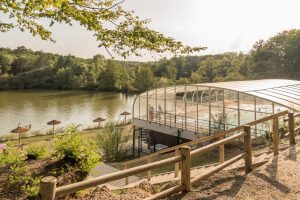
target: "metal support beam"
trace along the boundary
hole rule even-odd
[[[140,114],[141,116],[140,109],[141,105],[140,100],[141,102],[141,96],[137,97],[139,98],[139,119],[141,119],[141,117]]]
[[[174,123],[175,125],[174,126],[176,127],[176,119],[177,115],[176,110],[176,102],[177,104],[176,99],[176,84],[174,87]]]
[[[225,130],[226,123],[225,125],[226,122],[225,121],[226,114],[225,113],[225,91],[223,88],[223,94],[222,92],[223,99],[223,103],[222,101],[223,105],[222,104],[223,108],[223,120],[222,118],[223,124],[223,130]]]
[[[157,115],[158,111],[157,113],[158,109],[157,104],[157,89],[156,87],[155,94],[155,105],[156,115],[155,120],[157,123],[157,118],[158,116]]]
[[[257,100],[255,96],[254,98],[254,121],[258,120],[257,119]],[[255,137],[257,137],[257,124],[255,124]]]
[[[166,85],[164,88],[164,123],[166,126],[166,116],[167,112],[166,103]]]
[[[209,86],[209,136],[211,133],[211,119],[212,121],[211,112],[211,89]]]
[[[149,121],[149,104],[148,95],[148,91],[147,89],[146,96],[147,96],[146,99],[147,97],[146,102],[146,108],[147,110],[146,111],[147,121]]]
[[[132,149],[132,154],[134,158],[135,155],[135,128],[137,127],[133,126],[133,136]]]
[[[199,103],[198,98],[199,100],[198,95],[199,89],[197,84],[196,88],[197,86],[197,94],[196,92],[197,96],[197,102],[196,100],[197,105],[197,109],[196,122],[196,131],[198,135],[198,131],[199,123],[198,125],[199,121],[198,123],[199,119]]]
[[[238,126],[240,126],[240,94],[241,93],[237,92],[237,102],[238,106],[237,104],[238,108]]]
[[[187,93],[185,92],[187,92],[186,88],[186,84],[184,88],[185,93],[184,98],[185,96],[184,100],[184,104],[185,110],[184,108],[185,112],[185,129],[187,129]]]

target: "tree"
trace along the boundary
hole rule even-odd
[[[141,67],[140,67],[137,73],[135,81],[135,88],[140,92],[146,91],[147,90],[151,87],[152,87],[154,80],[153,72],[147,67],[143,66]]]
[[[113,60],[109,60],[106,65],[106,69],[101,75],[99,78],[100,80],[100,88],[109,91],[120,91],[122,88],[122,79],[121,81],[122,75],[122,70],[120,65],[118,64]]]
[[[204,82],[213,82],[213,81],[217,74],[217,66],[218,64],[215,58],[210,57],[200,63],[199,67],[198,72],[201,78],[201,81]]]
[[[75,22],[77,22],[89,31],[93,32],[96,38],[99,42],[99,47],[110,48],[119,55],[126,57],[131,54],[140,55],[140,50],[145,49],[154,52],[160,53],[164,52],[181,53],[189,53],[206,49],[202,47],[192,47],[186,46],[170,37],[167,37],[155,31],[150,29],[146,26],[150,20],[142,20],[135,16],[133,12],[124,10],[121,5],[125,0],[59,0],[55,1],[51,0],[22,0],[18,1],[4,0],[0,2],[0,14],[8,16],[10,20],[4,22],[1,18],[0,25],[0,32],[8,31],[14,28],[18,28],[22,31],[28,30],[33,36],[38,35],[44,40],[49,40],[54,41],[49,30],[39,23],[39,20],[48,19],[50,28],[55,23],[65,23],[71,25]]]
[[[10,67],[12,63],[14,58],[12,58],[14,57],[8,54],[0,54],[0,74],[4,74],[8,72],[10,69]]]
[[[257,78],[264,77],[282,77],[283,75],[287,78],[300,78],[300,68],[299,70],[300,60],[299,56],[300,54],[300,30],[294,30],[284,31],[276,35],[265,41],[261,40],[255,44],[253,48],[250,53],[252,61],[252,65],[251,69],[253,74],[253,77]]]

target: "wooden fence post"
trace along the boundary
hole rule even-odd
[[[225,149],[224,144],[223,144],[219,146],[219,163],[222,164],[224,162],[225,158]],[[220,137],[219,140],[221,140],[225,137]]]
[[[175,170],[174,168],[175,176],[176,177],[178,177],[179,171],[179,162],[176,162],[175,165]],[[179,149],[175,149],[175,156],[179,156]]]
[[[151,181],[151,175],[152,177],[151,170],[148,170],[147,173],[147,180],[150,181]],[[151,162],[151,157],[150,156],[147,160],[149,165]]]
[[[183,146],[179,149],[181,150],[181,154],[184,158],[183,162],[182,160],[181,178],[181,184],[185,187],[184,191],[188,192],[191,191],[191,182],[190,178],[191,168],[191,162],[190,147],[188,146]]]
[[[290,145],[294,145],[296,144],[295,140],[295,136],[294,121],[294,113],[290,112],[288,114],[288,119],[289,133],[290,133],[289,136],[289,143]]]
[[[127,177],[129,176],[125,177],[125,185],[128,185],[129,183],[129,177]],[[125,170],[128,169],[128,164],[125,164],[123,169]]]
[[[252,171],[253,170],[252,165],[252,149],[251,132],[251,127],[249,125],[245,125],[243,130],[247,134],[244,137],[244,150],[246,154],[245,161],[245,173],[248,173]]]
[[[278,155],[279,153],[279,135],[278,128],[279,126],[278,121],[278,117],[274,117],[276,118],[273,118],[273,152],[274,156]]]
[[[41,197],[42,200],[54,200],[55,198],[56,191],[56,187],[57,179],[56,178],[52,176],[47,176],[49,177],[44,177],[41,181],[39,190]]]

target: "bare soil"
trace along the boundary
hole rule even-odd
[[[231,200],[238,200],[242,199],[249,200],[283,200],[281,199],[290,200],[295,200],[300,199],[300,179],[298,175],[300,168],[300,144],[299,144],[287,150],[277,157],[275,157],[266,164],[246,176],[244,176],[243,172],[229,172],[223,171],[207,179],[194,188],[192,192],[175,195],[165,199],[172,200],[194,200],[199,199],[210,200],[214,199]]]
[[[148,182],[145,181],[134,187],[123,191],[118,192],[120,193],[114,192],[109,190],[107,186],[100,186],[95,189],[89,193],[84,195],[77,195],[74,197],[65,197],[62,199],[71,200],[121,200],[139,200],[151,196],[154,192],[153,186]]]
[[[74,171],[75,168],[67,168],[62,162],[57,159],[51,158],[46,159],[34,160],[29,160],[25,162],[26,170],[26,175],[30,175],[33,177],[39,177],[41,178],[47,176],[55,176],[58,180],[57,185],[60,186],[68,184],[82,180]],[[16,184],[11,184],[9,180],[10,173],[9,166],[0,167],[0,200],[28,199],[28,198],[21,188],[23,183],[20,182]]]

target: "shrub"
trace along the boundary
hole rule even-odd
[[[32,160],[44,158],[46,156],[47,152],[47,151],[44,146],[40,145],[32,145],[28,147],[26,151],[27,153],[27,158],[30,159],[34,159]]]
[[[24,183],[21,187],[21,188],[25,194],[26,196],[30,198],[37,197],[39,193],[39,188],[41,179],[38,177],[32,178],[34,177],[28,176],[27,175],[24,179]]]
[[[97,134],[97,143],[101,153],[103,159],[108,162],[117,161],[118,161],[124,158],[127,154],[129,147],[129,143],[130,136],[124,132],[122,128],[118,127],[117,127],[112,123],[108,123],[103,129],[100,133]]]
[[[25,195],[28,198],[37,196],[39,191],[39,187],[40,179],[36,177],[37,178],[32,178],[28,173],[24,160],[25,160],[25,158],[24,154],[20,149],[12,147],[13,146],[9,143],[8,142],[7,147],[5,153],[1,152],[0,153],[0,167],[7,167],[7,175],[8,184],[9,184],[11,188],[12,186],[16,188],[16,190],[21,190]]]
[[[22,162],[24,159],[24,155],[21,151],[20,149],[12,147],[11,143],[7,143],[7,145],[5,153],[4,152],[0,152],[0,166],[3,166],[18,163]]]
[[[65,134],[61,136],[57,136],[55,139],[55,149],[56,153],[61,159],[65,161],[66,165],[76,166],[77,171],[81,176],[85,176],[100,160],[100,155],[96,151],[97,147],[94,142],[87,139],[81,136],[76,129],[76,127],[68,127]]]

